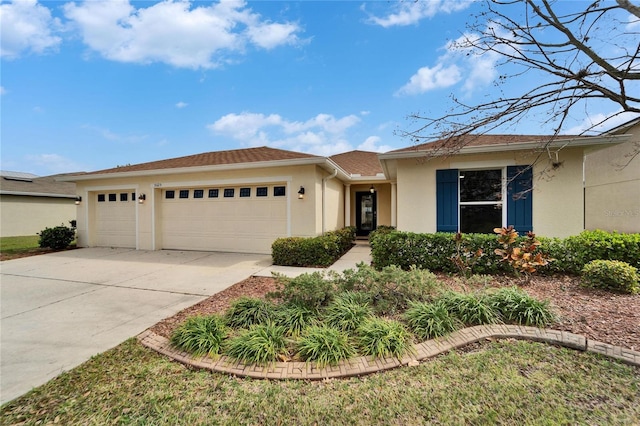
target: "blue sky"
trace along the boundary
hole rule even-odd
[[[471,1],[263,1],[247,2],[98,0],[87,2],[22,0],[18,2],[2,1],[1,126],[1,169],[44,175],[101,169],[211,151],[267,145],[278,148],[327,155],[357,149],[382,152],[412,145],[394,132],[414,126],[406,117],[417,112],[441,116],[451,107],[450,94],[472,103],[490,97],[498,63],[494,56],[473,57],[449,49],[447,43],[460,37],[481,5]],[[518,133],[549,132],[533,122],[521,124]],[[616,109],[606,105],[597,113],[607,115]],[[513,81],[511,91],[531,82]],[[578,128],[586,117],[574,117],[573,125]]]

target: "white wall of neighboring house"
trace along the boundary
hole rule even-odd
[[[627,233],[640,233],[640,121],[633,126],[626,127],[612,134],[633,134],[631,141],[604,149],[588,153],[585,158],[585,228],[591,230],[597,229]]]
[[[35,235],[47,227],[63,226],[70,226],[69,221],[76,219],[76,207],[72,198],[64,198],[33,196],[1,194],[0,199],[0,237]]]

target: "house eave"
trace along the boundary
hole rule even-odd
[[[76,195],[63,194],[47,193],[30,192],[18,191],[6,191],[0,190],[0,195],[28,196],[35,197],[61,198],[70,199],[75,199]]]

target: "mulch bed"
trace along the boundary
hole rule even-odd
[[[640,352],[640,295],[617,294],[599,290],[585,289],[579,286],[580,277],[568,276],[558,276],[550,277],[534,276],[529,284],[520,286],[530,295],[542,300],[548,299],[559,316],[559,321],[549,327],[551,328],[583,335],[590,339],[635,350]],[[268,277],[250,277],[203,301],[183,310],[175,315],[165,319],[150,328],[150,330],[162,336],[169,338],[173,330],[187,318],[194,315],[204,315],[224,312],[230,305],[232,301],[241,296],[262,297],[267,293],[275,290],[275,279]],[[495,286],[513,285],[517,281],[500,277],[490,285]],[[448,281],[452,278],[443,276],[443,280]]]

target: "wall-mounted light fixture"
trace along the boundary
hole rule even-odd
[[[143,193],[139,195],[138,200],[140,204],[143,204],[144,203],[146,199],[146,195]]]
[[[373,185],[372,184],[369,190],[369,191],[371,194],[375,193],[375,189]]]
[[[304,187],[302,186],[301,186],[299,191],[298,192],[298,199],[304,199],[305,191]]]
[[[75,200],[75,204],[78,205],[82,202],[82,197],[80,196],[76,196]]]

